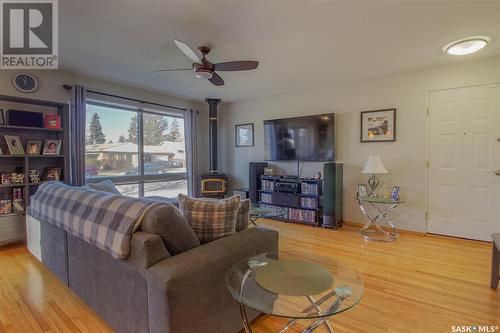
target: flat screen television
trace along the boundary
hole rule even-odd
[[[333,113],[325,114],[264,121],[264,137],[265,161],[315,161],[320,162],[335,161],[335,118]]]

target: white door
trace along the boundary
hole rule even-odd
[[[433,233],[482,240],[491,240],[491,233],[500,231],[500,103],[500,87],[496,85],[481,86],[432,92],[429,96],[429,155],[428,232]],[[494,174],[498,170],[499,175]]]

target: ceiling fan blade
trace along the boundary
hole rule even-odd
[[[174,41],[178,48],[194,63],[202,64],[202,62],[198,55],[195,52],[189,45],[182,41],[175,39],[174,40]]]
[[[252,70],[257,68],[259,63],[256,61],[235,61],[231,62],[227,62],[214,64],[214,69],[218,71],[237,71]]]
[[[182,69],[155,69],[152,71],[157,72],[163,72],[180,71],[187,71],[187,70],[191,71],[194,69],[190,68],[184,68]]]
[[[213,83],[216,86],[220,86],[224,85],[224,81],[218,74],[214,72],[212,78],[209,79],[209,81]]]

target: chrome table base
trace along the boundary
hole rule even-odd
[[[361,228],[360,232],[363,238],[370,240],[376,241],[391,242],[395,241],[398,237],[398,232],[396,228],[392,222],[388,217],[392,210],[399,206],[400,202],[395,202],[388,204],[386,204],[387,208],[382,208],[375,203],[367,201],[357,198],[359,206],[363,214],[369,221]],[[378,214],[375,216],[369,214],[366,209],[363,205],[365,202],[369,204],[377,210]],[[385,224],[389,227],[389,231],[384,230],[381,226]]]

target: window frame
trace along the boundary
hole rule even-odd
[[[101,181],[110,179],[116,185],[138,185],[139,191],[139,198],[144,198],[144,184],[149,183],[163,182],[183,180],[189,181],[187,166],[186,162],[186,172],[178,172],[150,175],[144,175],[144,135],[143,131],[144,115],[147,114],[159,115],[179,119],[184,123],[184,116],[183,111],[163,111],[152,107],[146,106],[142,102],[136,107],[130,105],[97,100],[88,98],[86,102],[86,113],[87,111],[87,105],[99,106],[113,109],[119,111],[135,112],[137,115],[137,132],[138,160],[137,175],[127,176],[98,176],[84,179],[86,184],[102,182]],[[185,155],[186,153],[186,139],[184,132],[184,137]],[[87,152],[85,152],[85,168],[86,166],[86,158]],[[85,127],[85,135],[87,130]]]

